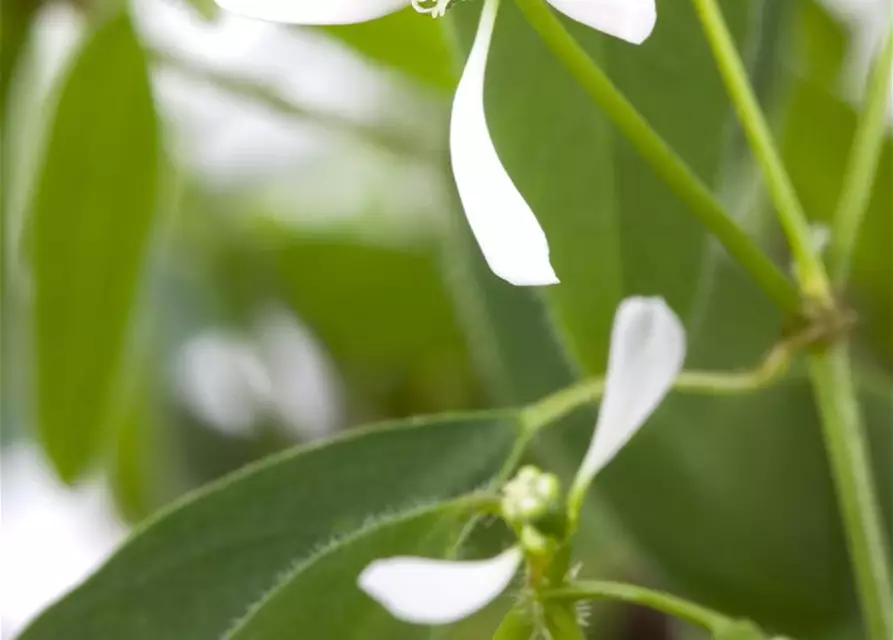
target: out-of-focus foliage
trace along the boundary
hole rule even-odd
[[[147,61],[128,18],[118,17],[100,26],[84,45],[63,82],[46,149],[46,158],[36,185],[33,208],[28,219],[35,292],[33,313],[38,407],[37,422],[44,447],[62,477],[70,481],[83,472],[103,445],[105,426],[122,378],[115,375],[128,346],[127,329],[156,209],[159,156],[156,117],[149,84]]]
[[[342,25],[326,28],[327,32],[370,59],[387,65],[426,85],[441,89],[449,89],[454,86],[457,78],[453,54],[448,45],[447,27],[444,21],[420,18],[411,8],[372,22],[353,25]]]
[[[35,439],[65,482],[101,475],[136,533],[100,570],[37,619],[22,638],[180,639],[312,637],[319,638],[428,637],[427,631],[394,623],[353,587],[357,570],[374,557],[393,554],[447,555],[466,519],[450,501],[495,477],[517,431],[513,413],[411,421],[338,436],[331,443],[305,444],[369,421],[528,403],[605,367],[611,317],[620,298],[634,294],[664,295],[686,323],[691,367],[728,370],[754,365],[782,332],[782,319],[759,290],[734,266],[544,47],[511,1],[502,3],[488,69],[486,115],[500,158],[546,230],[561,285],[542,291],[510,287],[487,270],[451,190],[445,143],[449,104],[480,4],[461,2],[444,21],[406,11],[366,24],[316,29],[274,28],[236,20],[202,0],[179,7],[219,43],[198,57],[164,44],[145,17],[163,9],[147,0],[125,15],[97,3],[75,3],[89,28],[37,112],[49,116],[21,222],[12,219],[7,178],[29,166],[8,141],[19,122],[3,121],[3,247],[3,439]],[[776,387],[738,398],[670,397],[644,434],[601,477],[580,531],[585,573],[662,585],[784,633],[825,638],[857,623],[847,558],[811,393],[799,367]],[[836,202],[860,104],[844,81],[854,45],[838,21],[813,1],[728,0],[721,3],[776,128],[798,193],[814,221],[828,221]],[[689,3],[662,2],[655,36],[638,49],[569,23],[569,28],[621,89],[780,264],[788,262],[774,216]],[[845,297],[857,311],[857,374],[883,501],[893,531],[893,191],[889,139]],[[567,478],[581,458],[595,416],[583,410],[536,440],[531,453]],[[13,0],[3,3],[3,114],[9,113],[7,87],[26,87],[34,70],[23,57],[9,86],[10,38],[28,32],[7,19]],[[626,609],[598,608],[593,617],[591,637],[634,637],[638,619]],[[246,59],[285,40],[322,47],[293,60]],[[485,637],[495,626],[485,612],[448,637]],[[473,540],[492,551],[503,531],[479,527]],[[183,104],[212,90],[189,119]],[[747,625],[729,630],[729,638],[750,637]],[[257,137],[270,148],[236,144]],[[318,82],[306,92],[294,76]],[[204,138],[196,132],[209,122],[217,126]]]

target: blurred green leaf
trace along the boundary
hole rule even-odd
[[[348,237],[291,234],[279,240],[280,248],[276,253],[274,268],[284,287],[286,298],[301,316],[318,334],[337,357],[364,361],[375,366],[402,364],[421,353],[428,353],[435,359],[448,359],[464,352],[464,339],[459,329],[451,303],[430,246],[392,247],[368,243]],[[362,330],[358,330],[358,317],[362,318]]]
[[[56,639],[217,640],[292,568],[333,540],[351,535],[373,519],[471,491],[496,475],[516,435],[516,424],[512,413],[492,413],[463,417],[417,420],[365,429],[325,444],[291,451],[244,470],[200,492],[143,526],[103,567],[74,592],[49,609],[21,636],[20,640]],[[368,539],[379,552],[392,540],[396,552],[404,533],[389,529]],[[337,596],[328,586],[319,593],[337,605]],[[338,569],[326,561],[313,569],[323,573]],[[418,532],[425,528],[421,520],[407,530]]]
[[[713,635],[714,640],[765,640],[766,637],[760,629],[752,623],[747,621],[734,621],[716,630]]]
[[[493,401],[501,405],[517,405],[529,403],[572,383],[575,377],[571,363],[566,359],[552,327],[543,297],[533,289],[513,286],[493,274],[486,264],[455,197],[454,206],[447,211],[444,239],[443,269],[461,325],[468,339],[473,360],[481,374]]]
[[[443,21],[431,19],[408,8],[394,14],[372,21],[358,24],[333,26],[324,28],[327,33],[340,40],[365,57],[393,68],[416,80],[439,89],[449,90],[454,87],[458,79],[454,71],[453,58],[448,44]]]
[[[365,566],[375,559],[398,555],[415,555],[427,557],[445,557],[456,542],[464,517],[469,517],[468,507],[459,501],[414,509],[404,513],[390,514],[378,521],[373,520],[348,536],[333,541],[304,560],[286,574],[281,582],[249,611],[243,619],[225,636],[225,640],[277,640],[290,637],[299,629],[301,637],[353,640],[395,640],[431,637],[429,628],[400,622],[356,587],[357,578]]]
[[[520,608],[513,608],[505,617],[497,630],[493,636],[493,640],[528,640],[533,637],[536,632],[533,622],[529,613]]]
[[[128,17],[121,15],[100,26],[77,56],[63,85],[49,136],[45,164],[38,178],[32,214],[35,291],[34,321],[37,358],[38,423],[41,440],[60,475],[69,482],[83,471],[102,443],[104,422],[115,385],[115,374],[127,337],[128,319],[152,226],[157,184],[158,142],[156,118],[149,83],[146,58]]]
[[[199,15],[206,20],[210,20],[214,19],[219,15],[220,9],[214,0],[185,0],[186,4],[194,10]]]
[[[39,8],[39,3],[32,0],[6,0],[2,5],[2,10],[0,22],[0,127],[5,128],[10,125],[6,121],[10,84],[19,58],[26,43],[32,20]],[[4,144],[3,153],[7,152]],[[3,157],[4,163],[9,158]]]
[[[825,6],[816,0],[800,0],[798,4],[797,23],[794,35],[797,56],[795,61],[800,73],[827,88],[834,88],[839,82],[849,44],[849,37],[842,25],[831,16]]]

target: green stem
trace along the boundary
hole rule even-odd
[[[829,261],[832,267],[834,283],[841,288],[847,280],[855,244],[870,201],[871,192],[884,144],[884,130],[886,122],[886,106],[893,75],[893,25],[891,25],[884,48],[879,52],[868,81],[865,108],[855,133],[844,179],[840,200],[833,220]]]
[[[720,72],[756,158],[761,168],[784,231],[788,239],[799,279],[805,294],[829,307],[832,297],[829,282],[824,267],[812,241],[808,220],[801,206],[792,183],[777,151],[768,125],[750,85],[745,67],[739,55],[716,0],[692,0],[713,52]]]
[[[846,345],[838,343],[811,357],[810,369],[822,419],[826,449],[828,453],[866,625],[871,640],[893,640],[893,592],[881,523],[850,365]],[[775,146],[767,124],[749,85],[745,71],[715,0],[693,0],[723,77],[755,154],[760,164],[793,253],[799,282],[805,295],[827,308],[834,309],[830,282],[818,254],[812,244],[807,220]],[[837,225],[844,225],[844,237],[835,239],[841,245],[836,251],[850,251],[863,215],[870,177],[848,175]],[[876,164],[876,150],[865,149],[862,137],[879,133],[880,123],[862,121],[867,131],[861,131],[853,149],[855,166],[850,171],[864,172]],[[872,100],[883,103],[883,97],[872,96]],[[868,113],[869,120],[880,116]],[[883,82],[874,77],[872,84]],[[874,104],[868,110],[882,108]]]
[[[794,314],[800,312],[801,302],[798,293],[789,280],[735,221],[693,171],[653,129],[569,33],[561,22],[541,0],[516,0],[529,22],[556,56],[656,172],[688,207],[702,225],[720,241],[729,253],[753,278],[776,304],[784,311]]]
[[[558,589],[543,592],[541,595],[544,600],[576,601],[586,599],[608,599],[637,605],[658,611],[711,631],[731,623],[731,619],[717,612],[666,593],[628,584],[600,581],[580,581]]]
[[[825,444],[830,459],[832,474],[861,602],[866,629],[870,640],[893,640],[893,584],[891,580],[889,559],[886,552],[880,511],[874,488],[864,432],[860,420],[859,409],[846,345],[840,344],[830,347],[828,351],[812,355],[810,359],[811,375],[823,421]]]
[[[730,372],[684,371],[677,378],[673,386],[674,391],[693,394],[718,395],[740,394],[758,390],[769,385],[786,372],[795,348],[791,343],[781,343],[753,370],[741,372]],[[553,424],[581,406],[597,401],[603,393],[605,384],[604,378],[599,377],[571,386],[528,406],[522,413],[521,419],[527,433],[532,434],[547,425]]]

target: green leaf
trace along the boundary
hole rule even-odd
[[[69,482],[84,470],[103,442],[104,423],[115,384],[115,375],[127,338],[128,318],[140,277],[140,270],[152,227],[156,193],[159,147],[156,120],[145,57],[128,17],[121,15],[99,27],[76,58],[63,85],[48,140],[45,164],[38,179],[33,207],[34,330],[37,366],[38,423],[41,441],[61,476]]]
[[[765,640],[766,636],[757,626],[748,621],[734,621],[714,631],[713,636],[714,640]]]
[[[273,268],[283,284],[286,299],[323,340],[338,360],[359,360],[370,366],[404,365],[421,353],[430,353],[432,358],[444,362],[464,351],[464,339],[460,331],[433,252],[429,246],[407,247],[387,247],[332,234],[328,237],[317,234],[290,234],[284,240],[280,238]],[[325,274],[326,286],[320,287],[317,279],[305,274]],[[357,331],[356,314],[363,314],[363,331]]]
[[[398,621],[356,587],[356,580],[363,568],[375,559],[399,555],[414,555],[426,557],[445,557],[456,542],[463,521],[470,517],[467,501],[455,501],[387,516],[379,521],[373,521],[347,537],[333,541],[300,563],[268,594],[225,636],[225,640],[277,640],[288,637],[299,629],[302,637],[376,640],[385,638],[392,640],[429,637],[429,629]]]
[[[102,568],[75,591],[45,612],[19,640],[70,639],[217,640],[291,569],[335,539],[346,539],[375,519],[423,504],[446,499],[478,488],[497,473],[515,438],[516,424],[512,413],[494,413],[463,417],[410,421],[360,430],[325,444],[291,451],[237,473],[186,500],[142,527]],[[332,565],[322,562],[313,570],[325,573]],[[328,585],[322,591],[332,599]]]
[[[461,324],[469,343],[474,361],[483,378],[492,400],[497,404],[515,406],[530,403],[572,383],[576,377],[555,336],[543,298],[533,289],[513,286],[494,275],[487,265],[457,203],[447,212],[444,239],[444,270]]]
[[[324,27],[327,33],[340,40],[365,57],[393,68],[416,80],[439,89],[449,90],[455,86],[457,79],[454,69],[453,58],[448,44],[443,21],[433,19],[408,8],[402,11],[373,21],[358,24]]]
[[[616,305],[625,294],[661,293],[683,317],[689,313],[695,298],[705,245],[703,232],[670,191],[601,115],[583,90],[543,45],[512,3],[503,3],[497,23],[487,72],[486,105],[491,133],[503,163],[544,227],[561,284],[546,291],[557,327],[570,353],[586,372],[603,372],[607,358],[606,340]],[[568,27],[644,115],[701,177],[710,183],[720,168],[729,120],[729,105],[690,5],[683,3],[663,13],[654,33],[644,46],[634,47],[568,21]],[[752,19],[751,2],[724,2],[733,31],[740,36]],[[473,31],[477,13],[459,4],[455,10],[467,44]]]
[[[185,0],[186,4],[205,20],[213,20],[219,15],[220,9],[214,0]]]
[[[848,35],[844,27],[831,16],[826,7],[816,0],[801,0],[798,7],[797,26],[794,36],[798,54],[796,62],[800,73],[830,90],[838,85],[845,60],[847,49],[850,44]]]
[[[534,637],[535,627],[531,614],[521,608],[514,608],[507,613],[496,632],[493,634],[493,640],[529,640]]]

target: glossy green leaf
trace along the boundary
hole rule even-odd
[[[497,473],[514,439],[516,428],[512,414],[496,413],[474,416],[412,421],[360,430],[326,444],[291,451],[240,472],[191,497],[142,527],[99,571],[68,596],[45,612],[23,635],[20,640],[56,639],[127,640],[217,640],[292,568],[334,540],[352,536],[370,522],[408,508],[445,499],[479,488]],[[332,566],[326,562],[314,570],[325,573]],[[328,585],[318,589],[333,597]]]
[[[42,443],[61,476],[69,482],[84,470],[103,442],[103,429],[115,383],[115,375],[127,337],[128,320],[152,226],[157,184],[158,145],[157,124],[149,83],[146,58],[127,16],[119,16],[102,25],[89,39],[73,63],[62,89],[49,135],[44,167],[38,178],[32,212],[34,286],[34,336],[36,346],[38,425]]]
[[[408,8],[402,11],[373,21],[357,24],[325,27],[326,32],[340,40],[363,56],[392,68],[416,80],[439,89],[451,89],[458,79],[454,71],[453,59],[442,20],[436,20]]]
[[[298,630],[306,637],[366,640],[428,638],[430,633],[426,628],[398,621],[379,605],[362,593],[356,586],[357,577],[366,565],[375,559],[399,555],[414,555],[426,557],[445,557],[455,544],[463,522],[470,514],[467,507],[453,502],[386,516],[378,521],[373,521],[347,537],[334,540],[289,571],[278,586],[257,603],[247,615],[225,636],[225,640],[277,640],[288,637]]]

